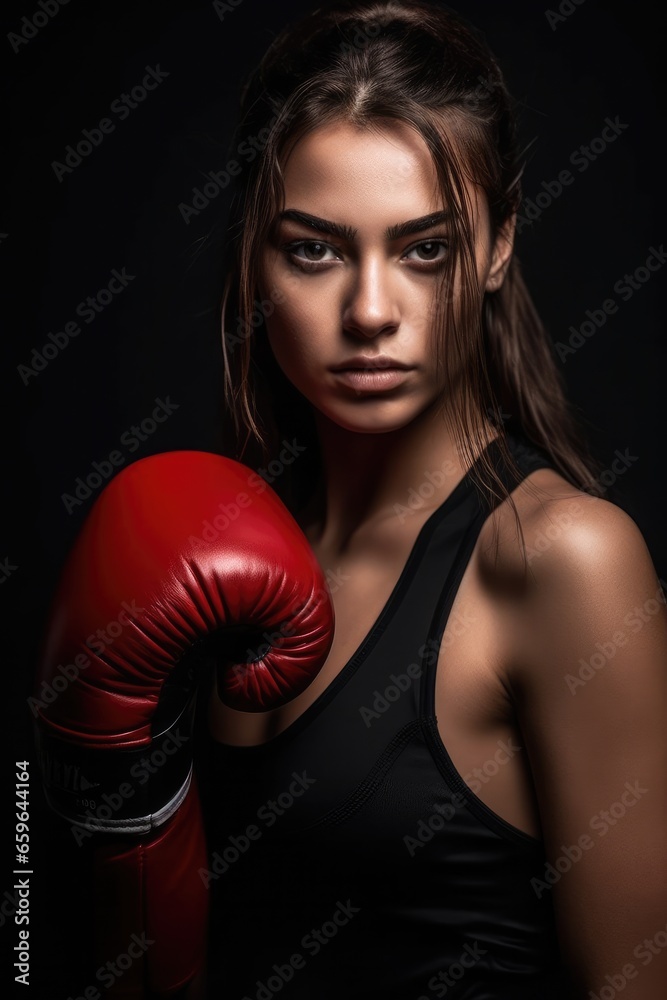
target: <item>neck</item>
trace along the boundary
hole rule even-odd
[[[434,405],[405,427],[385,433],[358,433],[344,429],[316,411],[315,417],[322,458],[322,473],[310,501],[299,518],[312,544],[343,554],[356,531],[363,527],[405,514],[402,521],[413,512],[426,515],[443,503],[467,471],[468,466],[460,454],[444,414]],[[497,435],[497,431],[486,421],[480,428],[485,445]]]

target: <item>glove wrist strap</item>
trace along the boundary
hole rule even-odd
[[[49,806],[64,819],[87,830],[104,833],[146,834],[168,821],[182,803],[189,789],[192,773],[192,750],[190,745],[195,702],[193,696],[173,724],[152,738],[151,744],[132,749],[91,749],[64,740],[37,725],[36,740],[45,795]]]

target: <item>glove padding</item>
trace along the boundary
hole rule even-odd
[[[105,872],[124,870],[127,915],[144,912],[147,926],[159,927],[156,946],[145,953],[153,989],[162,969],[160,996],[192,976],[200,964],[202,916],[207,908],[207,891],[193,882],[206,850],[192,774],[190,736],[197,676],[205,665],[216,666],[218,694],[227,705],[245,711],[263,711],[280,706],[303,692],[322,666],[333,642],[333,611],[325,579],[305,536],[277,496],[258,475],[240,463],[210,453],[183,451],[152,456],[126,467],[107,486],[94,505],[68,557],[53,604],[36,685],[37,738],[47,801],[61,816],[89,832],[154,836],[153,840],[104,846]],[[155,905],[160,868],[180,882],[187,904],[159,913]],[[190,840],[183,854],[185,822],[187,812]],[[141,889],[129,889],[141,869]]]

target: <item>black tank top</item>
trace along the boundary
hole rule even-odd
[[[199,873],[211,890],[210,996],[234,1000],[349,1000],[355,998],[418,1000],[452,996],[456,1000],[561,1000],[574,994],[560,961],[550,890],[544,889],[545,859],[542,842],[517,829],[487,807],[457,772],[438,733],[435,714],[435,671],[440,642],[457,589],[482,526],[491,509],[467,474],[422,526],[396,586],[370,632],[341,672],[296,721],[268,743],[255,747],[234,747],[206,739],[197,765],[205,810],[210,859],[209,871]],[[515,434],[508,442],[523,476],[553,463]],[[493,441],[487,449],[509,489],[516,487]]]

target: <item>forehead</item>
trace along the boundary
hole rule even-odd
[[[347,122],[336,122],[317,128],[299,140],[292,150],[283,169],[286,206],[304,209],[328,218],[339,218],[343,210],[351,224],[356,225],[354,215],[361,212],[363,217],[378,213],[394,221],[414,215],[418,216],[443,208],[432,157],[422,137],[414,130],[399,122],[376,123],[362,128]]]

